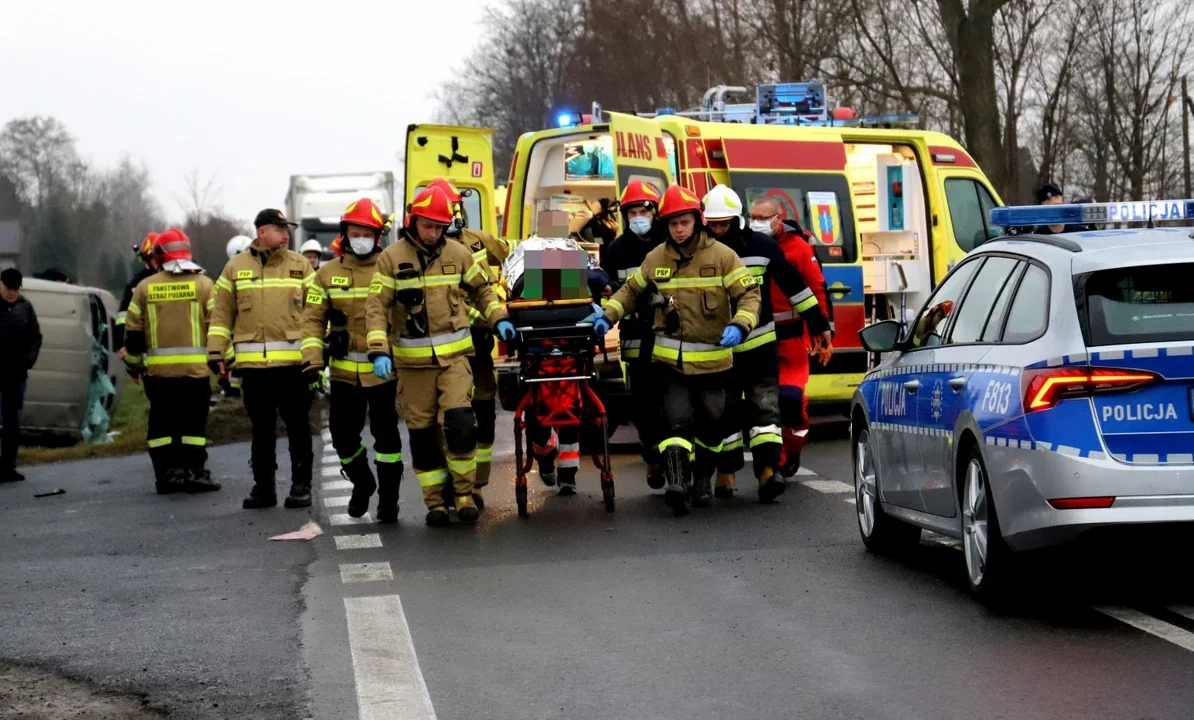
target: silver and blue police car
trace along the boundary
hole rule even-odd
[[[993,226],[1037,228],[1035,232],[999,237],[969,254],[950,271],[910,325],[886,320],[863,330],[863,345],[886,359],[866,376],[853,398],[851,435],[858,525],[864,542],[870,550],[889,551],[918,543],[922,528],[961,539],[971,591],[987,599],[1003,592],[1019,551],[1065,544],[1088,530],[1115,525],[1194,522],[1194,231],[1189,227],[1154,227],[1156,221],[1194,218],[1194,200],[1183,201],[995,208],[990,214]],[[1101,224],[1146,221],[1145,228],[1090,229]]]

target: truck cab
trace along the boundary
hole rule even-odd
[[[292,175],[286,199],[286,215],[299,226],[292,232],[291,248],[296,251],[308,240],[316,239],[326,252],[339,232],[339,222],[346,206],[363,197],[367,197],[380,207],[387,216],[395,211],[395,190],[393,173],[388,171],[369,173]],[[388,239],[383,237],[383,245],[388,244]]]

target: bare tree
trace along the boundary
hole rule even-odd
[[[79,170],[79,162],[74,139],[59,120],[45,115],[10,120],[0,134],[0,168],[16,185],[22,199],[36,211],[40,211],[46,204],[55,184],[67,182],[71,175]]]
[[[193,220],[201,224],[208,218],[221,212],[219,198],[223,187],[216,184],[216,177],[214,173],[205,179],[198,168],[193,168],[184,175],[185,191],[183,195],[174,197],[188,221]]]

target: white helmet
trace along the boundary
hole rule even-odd
[[[708,192],[703,199],[705,220],[722,220],[737,218],[739,227],[743,227],[743,205],[740,198],[729,185],[718,185]]]
[[[226,246],[226,252],[229,259],[233,258],[238,254],[248,249],[252,243],[252,239],[243,235],[238,235],[229,240]]]
[[[312,239],[307,241],[301,246],[300,251],[301,254],[305,254],[309,252],[313,252],[318,253],[322,256],[324,249],[317,240]]]

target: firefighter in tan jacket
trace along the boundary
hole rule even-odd
[[[378,259],[385,220],[379,208],[367,197],[350,204],[341,217],[340,226],[344,254],[320,267],[306,297],[303,349],[304,367],[308,372],[322,370],[326,356],[331,378],[329,427],[343,475],[354,485],[346,512],[355,519],[365,515],[375,488],[378,496],[377,522],[387,524],[397,522],[399,488],[403,470],[402,445],[396,401],[396,380],[381,380],[374,375],[366,335],[366,303]],[[374,441],[375,480],[361,436],[367,416]]]
[[[234,362],[242,378],[244,403],[252,424],[251,459],[254,487],[242,506],[247,509],[274,507],[277,503],[275,491],[275,427],[278,414],[286,426],[291,464],[291,489],[284,506],[291,508],[309,507],[313,457],[309,419],[311,378],[303,376],[301,345],[304,299],[315,275],[305,257],[288,249],[291,224],[278,209],[265,209],[256,216],[257,238],[248,249],[230,260],[216,282],[216,302],[207,339],[208,361],[213,372],[221,374]]]
[[[206,425],[211,391],[205,346],[211,312],[214,305],[214,284],[193,261],[189,239],[181,230],[171,229],[155,237],[151,247],[154,262],[161,269],[138,284],[133,292],[126,317],[124,361],[130,375],[135,381],[144,377],[145,392],[150,404],[147,442],[158,494],[213,491],[221,488],[206,468]]]
[[[478,424],[476,459],[477,465],[475,488],[480,497],[480,489],[488,485],[495,435],[497,386],[493,360],[494,343],[492,330],[479,309],[469,308],[474,352],[470,359],[473,374],[474,390],[472,405]],[[459,241],[472,253],[473,259],[487,270],[495,291],[501,296],[502,290],[498,281],[501,266],[511,252],[511,243],[495,237],[489,233],[468,227],[468,220],[463,209],[463,197],[457,188],[447,179],[439,178],[428,183],[428,187],[438,187],[445,192],[452,204],[453,220],[446,233],[449,238]]]
[[[487,273],[462,244],[445,240],[445,229],[452,221],[451,202],[439,187],[422,190],[408,208],[405,228],[396,242],[381,253],[367,303],[368,345],[376,376],[387,380],[396,368],[398,400],[410,434],[411,462],[423,490],[428,525],[441,526],[450,522],[442,487],[452,479],[458,521],[472,524],[480,514],[474,496],[476,465],[477,423],[471,404],[473,380],[468,358],[473,352],[467,301],[471,301],[504,340],[514,339],[515,331],[503,305],[492,290]],[[439,438],[441,428],[447,455],[446,462]]]
[[[689,454],[695,454],[691,480],[693,505],[708,505],[712,498],[711,482],[722,438],[719,427],[730,382],[733,348],[757,326],[761,295],[757,283],[734,251],[712,238],[705,230],[702,203],[688,190],[676,185],[666,190],[657,215],[667,226],[668,240],[649,252],[640,268],[633,272],[607,305],[604,316],[594,323],[594,329],[602,336],[634,306],[640,295],[654,296],[656,307],[652,356],[662,387],[665,438],[660,444],[666,481],[665,498],[675,515],[687,515],[690,490]]]

